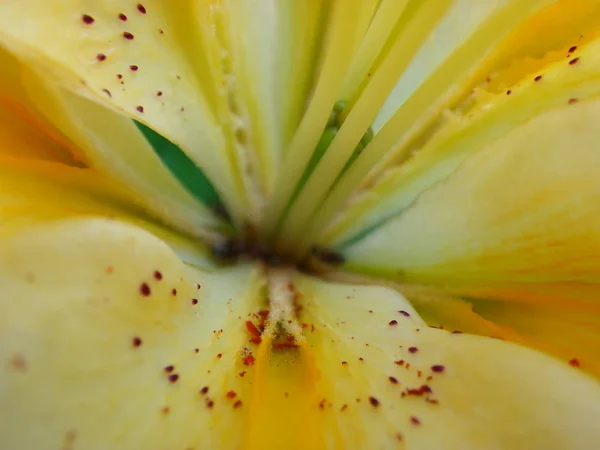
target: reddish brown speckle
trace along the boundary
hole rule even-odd
[[[398,384],[398,380],[394,377],[393,376],[389,376],[388,378],[391,383],[394,384]]]
[[[161,410],[162,413],[164,414],[168,414],[170,411],[170,407],[163,407]]]
[[[157,91],[156,95],[159,97],[163,95],[162,91]]]
[[[573,53],[577,48],[577,46],[573,46],[569,48],[568,53]]]
[[[463,332],[459,330],[456,330],[452,331],[452,334],[463,334]]]
[[[241,377],[244,377],[246,373],[246,371],[243,371],[239,373],[240,378]]]
[[[144,282],[140,286],[140,294],[143,296],[150,296],[151,294],[151,290],[148,284]]]
[[[105,60],[106,60],[106,55],[102,53],[98,53],[100,54],[97,54],[96,59],[101,62]]]
[[[199,353],[199,349],[197,348],[195,348],[194,351],[195,353]]]
[[[406,317],[410,317],[410,315],[407,311],[401,310],[399,311],[397,311],[401,314]]]
[[[198,300],[194,298],[191,300],[191,301],[193,305],[194,305],[198,304]]]
[[[167,365],[164,369],[165,372],[169,373],[173,372],[174,368],[173,364],[168,366]]]
[[[415,416],[411,416],[410,419],[411,424],[415,425],[419,425],[421,424],[420,420],[416,417]]]
[[[394,361],[394,364],[401,366],[403,366],[405,361],[403,360],[397,360],[399,361]]]
[[[576,98],[571,98],[568,100],[568,104],[574,104],[578,102],[578,99]]]
[[[511,90],[507,90],[506,93],[506,95],[509,95],[513,92]]]
[[[171,291],[171,295],[174,296],[178,295],[177,294],[177,289],[173,288]]]
[[[347,403],[346,405],[345,403],[340,409],[341,412],[345,411],[348,407]]]
[[[110,98],[112,98],[112,94],[111,93],[108,89],[104,88],[103,87],[102,92],[103,92]]]
[[[138,71],[139,67],[136,65],[130,65],[129,67],[131,71]]]
[[[372,406],[374,407],[378,407],[380,404],[379,400],[374,397],[369,397],[369,401]]]
[[[226,398],[232,399],[236,397],[236,393],[233,391],[228,391],[226,394]]]
[[[216,355],[217,359],[221,359],[222,357],[222,353],[219,353]]]
[[[173,383],[177,382],[179,378],[179,374],[172,374],[168,376],[169,382]]]
[[[125,15],[126,14],[120,13],[118,17],[121,21],[127,21],[127,16]]]
[[[414,353],[418,352],[418,348],[413,346],[414,347],[409,347],[408,350],[410,353]]]
[[[17,371],[21,372],[25,372],[27,369],[27,363],[23,355],[19,354],[16,354],[12,356],[11,361],[11,366]]]
[[[197,291],[198,290],[202,289],[201,288],[201,285],[200,284],[196,284]]]
[[[580,363],[578,359],[574,358],[569,361],[569,364],[574,367],[580,367]]]
[[[399,441],[403,441],[403,439],[404,439],[402,434],[401,433],[397,433],[396,435],[396,439]]]
[[[137,8],[140,13],[145,14],[146,14],[146,10],[144,6],[141,4],[137,4]]]
[[[341,363],[342,365],[346,365],[349,363],[346,361],[342,361]]]
[[[430,367],[433,372],[440,373],[444,372],[445,368],[443,365],[434,365]]]
[[[95,22],[94,18],[89,15],[85,14],[84,13],[81,17],[82,22],[88,25],[90,25]]]
[[[137,337],[134,337],[132,340],[132,345],[135,347],[140,347],[142,344],[142,342],[141,338]]]
[[[209,390],[209,387],[208,386],[204,386],[201,390],[200,388],[200,393],[203,395],[207,394]]]
[[[573,65],[577,63],[579,60],[579,58],[575,58],[569,61],[569,65]]]
[[[139,105],[136,108],[137,111],[141,113],[145,112],[144,111],[144,110],[143,106]]]
[[[394,326],[398,324],[399,323],[395,320],[391,320],[388,324],[390,326]]]
[[[536,82],[540,81],[542,79],[542,75],[539,75],[535,77],[534,80]]]
[[[154,279],[158,281],[162,280],[163,276],[161,272],[159,271],[154,271],[153,275]]]
[[[242,406],[242,402],[241,400],[237,400],[233,405],[234,408],[236,409],[241,407]]]
[[[207,399],[206,404],[206,405],[208,409],[212,409],[214,406],[214,401],[210,400],[211,399]]]
[[[134,39],[134,35],[132,33],[128,32],[123,32],[123,37],[128,40],[132,40]]]
[[[123,79],[123,75],[121,74],[117,74],[116,76],[118,80],[122,80]]]

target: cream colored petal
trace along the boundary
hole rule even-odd
[[[70,0],[55,2],[30,0],[17,4],[4,2],[0,8],[0,42],[12,52],[67,88],[121,112],[146,124],[179,146],[213,180],[222,196],[234,212],[239,214],[244,203],[242,187],[234,174],[232,149],[226,147],[223,136],[208,102],[202,81],[184,47],[179,44],[180,28],[190,27],[192,23],[179,21],[177,14],[160,1],[134,2],[123,3],[119,1],[85,2]],[[181,3],[178,10],[185,6],[185,1]]]
[[[305,328],[309,351],[320,374],[313,388],[313,420],[321,424],[323,448],[492,449],[592,449],[599,436],[597,426],[600,415],[600,384],[566,362],[553,359],[540,353],[503,341],[430,328],[424,324],[401,295],[383,288],[340,285],[298,276],[294,283],[302,305],[300,320],[310,325]]]
[[[162,449],[239,448],[252,384],[252,366],[244,365],[244,345],[248,337],[244,322],[247,316],[263,307],[261,272],[250,265],[212,274],[186,267],[164,243],[141,229],[115,221],[90,218],[73,218],[30,227],[3,238],[0,253],[0,277],[3,288],[0,297],[0,370],[3,376],[0,391],[0,447],[18,450],[50,448],[123,449]]]

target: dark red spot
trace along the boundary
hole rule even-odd
[[[421,424],[420,420],[416,417],[415,416],[411,416],[410,419],[411,424],[415,425],[419,425]]]
[[[199,353],[199,349],[197,348],[195,348],[194,351],[195,353]]]
[[[374,397],[369,397],[369,401],[372,406],[374,407],[378,407],[380,404],[379,400]]]
[[[506,93],[506,95],[509,95],[513,92],[511,90],[507,90]]]
[[[391,383],[394,384],[398,384],[398,380],[394,377],[393,376],[389,376],[388,378]]]
[[[121,74],[117,74],[117,79],[121,80],[123,77],[123,75]]]
[[[204,387],[200,389],[200,393],[204,395],[208,393],[209,389],[209,387],[208,386],[204,386]]]
[[[255,359],[253,355],[251,354],[248,355],[242,358],[242,360],[243,364],[247,366],[252,365],[255,363]]]
[[[221,359],[222,357],[222,353],[219,353],[216,355],[217,359]]]
[[[112,98],[112,94],[111,93],[108,89],[104,88],[101,90],[110,98]]]
[[[131,71],[138,71],[139,67],[136,65],[130,65],[129,67]]]
[[[575,58],[569,61],[569,65],[573,65],[577,63],[579,60],[579,58]]]
[[[142,341],[141,338],[137,337],[134,337],[132,340],[132,344],[134,347],[138,347],[142,345]]]
[[[433,372],[440,373],[444,372],[445,368],[443,365],[434,365],[430,367]]]
[[[228,391],[226,394],[226,398],[232,399],[236,397],[236,393],[233,391]]]
[[[254,343],[258,343],[257,344],[261,342],[261,334],[260,332],[254,324],[254,323],[249,320],[245,322],[246,330],[250,333],[251,337],[250,342]]]
[[[431,388],[427,385],[423,385],[418,388],[407,388],[403,393],[403,397],[404,395],[415,396],[422,396],[424,395],[432,392]]]
[[[151,295],[151,290],[148,284],[144,282],[140,286],[140,294],[143,296],[147,296]]]
[[[162,280],[163,276],[161,272],[159,271],[154,271],[153,276],[155,279],[159,281]]]
[[[406,317],[410,317],[410,314],[407,312],[403,310],[399,310],[401,311],[397,311],[401,314]]]
[[[569,361],[569,364],[574,367],[580,367],[580,361],[578,359],[574,358]]]
[[[242,402],[241,400],[237,400],[233,405],[234,408],[236,409],[241,407],[242,406]]]
[[[127,21],[127,16],[125,15],[126,14],[120,13],[118,17],[121,21]]]
[[[388,324],[390,326],[394,326],[398,324],[399,323],[395,320],[391,320]]]
[[[144,111],[144,110],[143,106],[139,105],[137,107],[136,105],[136,110],[141,113],[145,112]]]
[[[145,14],[146,14],[146,10],[144,6],[141,4],[137,4],[137,8],[140,13]]]
[[[214,401],[210,400],[211,399],[207,399],[206,405],[208,409],[212,409],[214,406]]]
[[[179,374],[170,374],[168,378],[171,383],[173,383],[177,382],[179,378]]]
[[[89,25],[93,23],[94,23],[95,19],[89,15],[85,14],[84,13],[81,17],[82,22]]]
[[[102,53],[98,53],[100,54],[97,54],[96,59],[101,62],[105,60],[106,60],[106,55]]]
[[[535,77],[534,80],[536,82],[540,81],[542,79],[542,75],[539,75]]]
[[[191,301],[193,305],[196,305],[198,302],[198,300],[194,298],[193,297],[192,301]]]
[[[123,32],[123,37],[128,40],[132,40],[134,39],[134,35],[132,33],[128,32]]]
[[[408,350],[410,353],[414,353],[418,352],[418,348],[413,346],[414,347],[409,347]]]
[[[163,95],[162,91],[157,91],[156,95],[159,97]]]
[[[177,294],[177,289],[173,288],[171,291],[171,295],[174,296],[178,295]]]
[[[573,53],[577,48],[577,46],[573,46],[569,48],[568,53]]]
[[[169,373],[173,372],[174,368],[173,364],[168,366],[167,365],[164,369],[165,372]]]
[[[399,361],[395,361],[394,364],[401,366],[405,365],[404,364],[404,360],[397,360]]]

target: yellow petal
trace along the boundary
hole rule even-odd
[[[111,218],[119,218],[142,227],[161,237],[186,261],[202,267],[214,267],[209,250],[196,239],[191,239],[166,228],[155,220],[144,208],[144,204],[126,188],[92,169],[71,167],[51,162],[26,160],[18,158],[2,157],[0,161],[0,234],[17,232],[23,227],[35,223],[41,223],[61,218],[80,216],[95,216]]]
[[[50,125],[36,111],[34,103],[29,100],[27,93],[21,83],[21,64],[11,55],[0,47],[0,62],[2,69],[0,76],[0,133],[2,137],[1,153],[20,157],[56,161],[72,165],[83,161],[81,155],[64,136]]]
[[[184,23],[176,20],[180,8],[170,9],[160,2],[150,0],[142,4],[107,1],[85,6],[74,0],[59,3],[32,0],[19,4],[3,3],[0,9],[0,42],[20,58],[42,70],[49,79],[59,81],[63,86],[128,115],[148,125],[183,149],[215,182],[219,191],[235,211],[239,213],[243,187],[233,178],[232,149],[227,148],[208,103],[192,59],[178,42],[186,28],[192,26],[191,22]],[[56,25],[62,29],[61,33],[56,33]]]
[[[405,299],[394,291],[379,287],[340,285],[298,275],[290,287],[295,290],[306,340],[298,350],[271,351],[271,369],[264,372],[263,384],[271,386],[253,405],[253,414],[268,415],[270,427],[261,428],[260,440],[248,440],[247,448],[337,448],[341,449],[382,448],[437,448],[460,449],[504,448],[586,448],[599,436],[596,424],[600,415],[600,387],[599,383],[566,363],[508,342],[428,328]],[[281,426],[290,432],[285,438],[278,433]]]
[[[164,243],[141,229],[115,221],[91,218],[73,218],[28,228],[3,239],[0,251],[0,277],[3,288],[0,297],[0,369],[3,381],[0,393],[0,447],[9,449],[68,448],[104,449],[177,448],[239,448],[252,382],[252,366],[245,366],[242,353],[248,336],[244,323],[248,315],[262,307],[260,271],[250,265],[211,275],[186,267]]]

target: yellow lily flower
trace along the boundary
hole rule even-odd
[[[124,0],[19,0],[0,3],[0,419],[0,448],[9,450],[142,449],[595,449],[600,438],[600,232],[598,165],[600,161],[600,3],[596,0]]]

